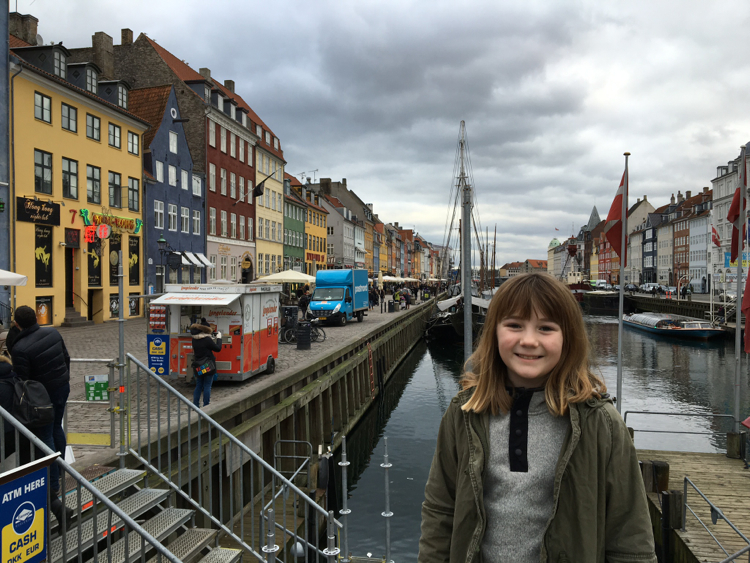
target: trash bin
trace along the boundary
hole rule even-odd
[[[388,313],[393,313],[395,309],[394,308],[394,301],[390,300],[392,301],[388,301]]]
[[[311,323],[308,321],[300,321],[297,325],[296,337],[298,350],[309,350],[311,347]]]
[[[292,321],[290,324],[288,321],[283,324],[286,326],[292,326],[295,324],[298,317],[298,310],[299,310],[298,306],[282,306],[281,309],[282,317],[285,319],[291,319]]]

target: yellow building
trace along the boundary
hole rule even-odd
[[[365,267],[367,270],[370,277],[376,276],[378,274],[374,270],[374,258],[373,229],[374,225],[371,221],[367,220],[365,222],[364,236],[365,240]]]
[[[28,285],[15,288],[12,306],[28,305],[36,308],[40,324],[58,325],[79,315],[97,323],[118,316],[118,251],[122,251],[125,297],[143,294],[143,270],[144,252],[142,221],[143,216],[141,138],[149,124],[127,111],[128,85],[122,81],[101,79],[99,68],[92,63],[65,64],[70,53],[61,45],[31,46],[11,36],[11,47],[20,64],[11,64],[11,214],[11,264],[14,271],[28,276]],[[140,316],[143,309],[139,298],[126,301],[125,318]]]
[[[284,220],[283,211],[284,207],[283,178],[285,162],[281,156],[278,139],[265,129],[259,129],[258,134],[260,138],[255,147],[256,169],[256,186],[264,181],[264,193],[256,199],[256,213],[257,233],[256,242],[257,264],[257,276],[261,277],[281,271],[283,267],[283,228]]]
[[[592,252],[590,259],[590,269],[589,280],[597,280],[599,273],[599,268],[598,249],[595,247],[598,245],[594,245],[594,249]]]
[[[327,238],[328,228],[327,224],[328,212],[320,203],[320,196],[310,190],[293,186],[297,194],[305,200],[308,206],[305,219],[305,232],[304,236],[305,244],[305,273],[314,277],[316,270],[327,270]]]

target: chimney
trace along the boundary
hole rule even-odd
[[[311,177],[306,177],[306,184],[311,184]]]
[[[707,194],[709,190],[709,187],[704,187],[703,190],[703,194]]]
[[[126,46],[132,45],[133,41],[133,31],[128,28],[123,28],[121,31],[121,45]]]
[[[329,178],[321,178],[320,181],[320,186],[322,193],[330,195],[331,193],[331,179]]]
[[[96,32],[92,37],[92,45],[94,53],[93,57],[93,61],[101,70],[102,78],[114,79],[114,65],[113,38],[104,32]]]
[[[205,79],[210,80],[211,78],[211,72],[209,68],[199,68],[199,74],[205,78]]]
[[[17,12],[13,12],[9,14],[9,33],[32,45],[36,45],[38,19],[30,15],[23,15]]]
[[[686,199],[690,199],[691,197],[691,193],[693,192],[689,191],[686,191]]]
[[[641,198],[637,198],[637,200],[636,205],[640,203],[641,200],[639,199]]]
[[[684,198],[681,192],[678,189],[677,200],[678,205],[684,201]]]
[[[673,193],[671,196],[670,203],[671,205],[675,204],[675,197]]]
[[[301,191],[303,200],[307,201],[307,191],[305,187],[303,187]]]
[[[342,182],[341,183],[345,186],[347,185],[347,181],[346,178],[342,178]]]
[[[235,82],[232,80],[225,80],[224,83],[225,88],[229,90],[230,92],[235,93]]]

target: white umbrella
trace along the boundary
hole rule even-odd
[[[0,269],[0,286],[26,286],[28,280],[27,276],[22,275]]]
[[[286,270],[281,272],[262,277],[256,280],[252,283],[315,283],[315,277],[293,270]]]

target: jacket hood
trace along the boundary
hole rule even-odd
[[[211,334],[212,330],[210,326],[207,326],[200,323],[194,323],[189,328],[192,334],[204,333],[205,334]]]

